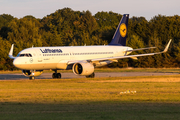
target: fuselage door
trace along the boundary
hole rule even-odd
[[[43,54],[38,50],[36,50],[36,54],[38,59],[38,62],[42,62],[42,56]]]
[[[75,60],[75,56],[73,52],[69,52],[70,60]]]
[[[118,56],[118,52],[119,52],[117,48],[118,47],[114,47],[114,56]]]

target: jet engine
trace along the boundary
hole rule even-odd
[[[40,71],[36,71],[32,72],[31,70],[22,70],[22,72],[25,76],[29,77],[32,76],[37,77],[35,76],[39,76],[44,72]]]
[[[94,66],[90,63],[76,63],[74,64],[72,70],[73,68],[73,73],[77,75],[86,76],[90,75],[94,73]]]

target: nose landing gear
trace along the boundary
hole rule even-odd
[[[35,78],[35,76],[31,76],[30,75],[29,80],[34,80]]]
[[[33,75],[29,77],[29,80],[35,80],[35,75],[34,77],[35,73],[35,70],[30,71],[32,72],[29,71],[28,75],[29,74]]]

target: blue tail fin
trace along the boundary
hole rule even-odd
[[[109,44],[109,45],[113,45],[126,46],[126,42],[127,34],[128,24],[129,14],[124,14],[117,28],[112,40]]]

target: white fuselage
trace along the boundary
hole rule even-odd
[[[106,45],[108,46],[103,45],[105,46],[81,46],[61,47],[37,47],[25,49],[20,52],[14,60],[13,63],[17,68],[24,70],[37,70],[56,69],[67,69],[68,63],[72,63],[76,61],[82,61],[96,59],[102,58],[113,57],[122,56],[130,54],[130,52],[126,52],[124,51],[131,50],[133,49],[131,47],[123,46],[112,46]],[[98,67],[98,66],[99,65],[95,66]]]

